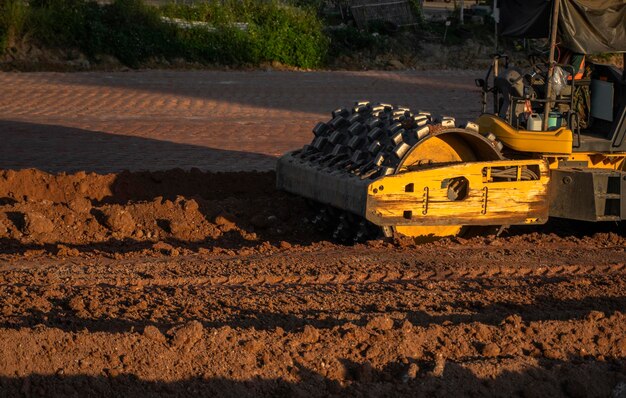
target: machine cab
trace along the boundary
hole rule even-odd
[[[478,122],[481,132],[494,134],[508,147],[518,152],[569,153],[575,152],[626,153],[626,72],[614,66],[585,62],[585,54],[601,52],[623,52],[626,64],[626,28],[623,23],[626,18],[626,7],[621,1],[608,1],[603,4],[585,0],[558,0],[550,2],[535,0],[521,2],[502,0],[500,4],[500,32],[502,36],[532,38],[550,37],[550,55],[546,61],[540,61],[538,56],[529,56],[529,66],[523,68],[509,65],[508,56],[493,54],[491,66],[484,79],[476,79],[476,85],[481,88],[483,114]],[[492,95],[493,112],[487,114],[487,105]],[[610,12],[588,12],[598,8]],[[550,24],[550,20],[559,22]]]

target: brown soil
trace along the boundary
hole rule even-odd
[[[0,390],[3,396],[190,396],[520,396],[623,397],[626,392],[626,239],[620,225],[597,226],[553,221],[542,228],[513,228],[501,237],[457,238],[417,246],[408,239],[344,246],[329,242],[308,223],[312,215],[303,200],[274,190],[274,173],[204,173],[197,170],[142,173],[52,175],[34,170],[0,172]]]

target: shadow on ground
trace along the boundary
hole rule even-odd
[[[434,372],[431,364],[419,362],[415,363],[419,372],[414,377],[408,376],[406,364],[392,362],[380,370],[345,359],[341,361],[344,371],[342,379],[329,378],[296,363],[289,379],[256,377],[243,380],[236,380],[220,377],[195,377],[171,382],[144,380],[133,374],[118,372],[113,377],[111,369],[103,369],[103,375],[54,375],[32,374],[25,376],[0,376],[0,388],[5,396],[83,397],[88,396],[186,397],[190,396],[243,398],[242,397],[413,397],[419,396],[458,397],[493,396],[502,397],[609,397],[622,398],[626,390],[623,373],[619,371],[619,361],[612,363],[591,360],[557,361],[540,360],[537,366],[524,366],[517,371],[503,370],[490,377],[479,377],[473,371],[449,361],[441,372]]]
[[[233,151],[145,138],[134,136],[128,136],[56,125],[42,124],[0,119],[0,169],[17,169],[36,168],[43,171],[68,173],[81,171],[101,173],[120,172],[124,170],[167,170],[177,168],[188,170],[192,168],[217,171],[230,171],[273,170],[276,158],[262,154],[239,151]],[[224,132],[224,134],[233,134],[233,132]]]
[[[54,83],[55,87],[72,86],[98,87],[106,95],[112,90],[119,90],[125,93],[137,91],[151,95],[171,96],[175,98],[195,98],[214,101],[228,105],[237,104],[258,109],[259,115],[268,109],[282,110],[297,113],[326,114],[340,106],[350,106],[356,101],[365,100],[403,105],[415,110],[422,109],[436,113],[445,113],[460,117],[478,117],[480,109],[478,90],[475,86],[474,79],[485,75],[485,70],[403,71],[388,72],[374,71],[355,72],[347,71],[281,72],[267,71],[163,71],[146,71],[102,73],[34,74],[32,80],[45,79],[46,83]],[[444,95],[432,95],[439,92]]]

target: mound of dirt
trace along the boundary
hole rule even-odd
[[[278,242],[286,236],[308,242],[317,233],[303,221],[310,212],[303,200],[275,191],[273,173],[205,173],[198,170],[113,174],[103,175],[82,173],[53,175],[36,170],[11,171],[0,172],[0,239],[4,240],[2,251],[10,251],[19,246],[33,248],[53,244],[60,244],[90,251],[95,245],[101,250],[119,251],[119,244],[147,247],[141,242],[154,243],[162,241],[186,247],[195,245],[229,247],[259,244],[269,240]]]
[[[0,170],[0,203],[15,201],[40,201],[45,200],[56,203],[72,203],[77,200],[89,199],[94,202],[115,203],[123,204],[129,201],[150,200],[159,197],[172,200],[178,196],[191,197],[198,197],[208,200],[219,200],[229,197],[240,197],[255,194],[273,194],[275,190],[275,175],[270,172],[245,172],[213,173],[203,172],[198,169],[187,171],[180,169],[151,172],[126,172],[102,175],[94,173],[79,172],[72,174],[51,174],[35,169],[16,170]]]

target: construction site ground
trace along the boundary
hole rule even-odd
[[[626,234],[624,226],[553,220],[544,226],[510,228],[500,237],[451,238],[419,245],[408,239],[374,240],[352,246],[334,243],[310,224],[313,214],[304,200],[275,190],[273,166],[278,155],[309,142],[315,121],[328,119],[330,110],[365,98],[469,119],[477,115],[479,99],[472,82],[482,71],[374,72],[276,72],[144,71],[131,72],[0,74],[0,396],[302,396],[419,396],[626,397]]]

